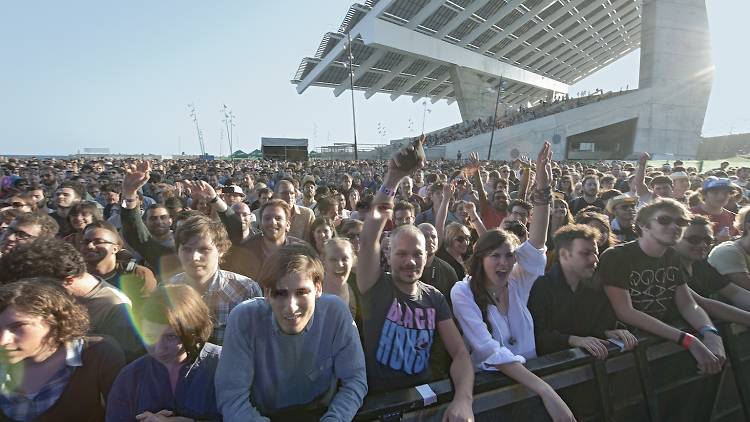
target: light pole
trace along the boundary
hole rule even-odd
[[[233,161],[233,136],[233,128],[235,125],[233,121],[236,116],[233,113],[226,104],[223,104],[222,113],[223,111],[224,118],[222,121],[224,122],[229,144],[229,149],[230,161]]]
[[[494,112],[493,118],[491,123],[492,127],[490,141],[488,151],[487,160],[489,161],[491,156],[491,152],[494,139],[494,135],[496,127],[497,112],[499,107],[501,94],[504,83],[502,76],[501,77],[498,86],[497,91],[497,95]]]
[[[354,159],[358,161],[358,144],[357,140],[356,117],[355,109],[354,92],[354,76],[353,61],[352,44],[352,40],[350,31],[347,32],[348,42],[348,61],[349,73],[351,96],[352,117],[353,127],[354,155]]]

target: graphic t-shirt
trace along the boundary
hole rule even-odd
[[[601,256],[599,266],[594,278],[597,284],[616,287],[628,290],[630,294],[633,308],[663,321],[669,321],[678,316],[677,309],[674,300],[674,294],[677,286],[685,283],[684,274],[680,267],[680,261],[676,252],[670,248],[660,257],[652,257],[645,254],[640,247],[637,240],[623,244],[607,249]]]
[[[431,379],[430,362],[430,354],[438,323],[451,318],[450,310],[445,298],[437,289],[417,280],[417,293],[413,296],[407,295],[394,286],[390,273],[382,273],[374,286],[362,295],[363,336],[368,378],[369,392],[376,392],[388,389],[397,389],[426,383]]]

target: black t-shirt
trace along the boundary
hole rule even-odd
[[[443,295],[450,304],[450,291],[455,284],[459,279],[454,269],[446,261],[436,256],[434,256],[431,265],[425,266],[420,281],[430,285],[438,289]]]
[[[689,287],[702,296],[707,297],[717,292],[730,284],[729,280],[718,272],[714,267],[709,264],[706,259],[701,261],[697,261],[692,264],[692,276],[685,271],[685,277]]]
[[[669,321],[679,317],[674,300],[676,286],[686,283],[683,271],[681,270],[679,257],[675,251],[670,248],[660,257],[650,257],[643,252],[636,240],[610,248],[602,254],[598,269],[593,277],[598,285],[607,285],[628,290],[630,294],[633,308],[663,321]]]
[[[452,267],[456,274],[458,280],[463,280],[465,277],[465,270],[462,264],[460,263],[454,258],[442,247],[441,247],[435,255],[447,263]]]
[[[591,203],[587,202],[583,197],[579,197],[572,200],[569,204],[570,210],[573,215],[577,214],[581,210],[586,207],[590,206],[594,206],[603,210],[607,209],[606,208],[605,204],[602,199],[597,197],[595,201]]]
[[[443,295],[435,288],[417,280],[417,292],[415,296],[410,296],[400,291],[393,283],[390,273],[382,273],[374,286],[361,296],[361,305],[363,321],[363,340],[367,370],[369,391],[372,392],[409,387],[426,383],[431,379],[430,363],[430,352],[438,323],[452,318],[449,307]]]

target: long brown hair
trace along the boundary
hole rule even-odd
[[[491,327],[487,315],[487,309],[489,305],[493,303],[486,288],[487,277],[483,267],[483,259],[496,249],[507,243],[513,251],[519,246],[519,240],[514,234],[501,229],[488,230],[488,231],[481,235],[474,246],[473,253],[467,263],[467,272],[471,277],[469,281],[469,286],[475,301],[480,309],[483,320],[487,326],[488,331],[492,333]]]

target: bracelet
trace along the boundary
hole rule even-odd
[[[219,200],[219,196],[217,195],[215,195],[209,202],[210,204],[214,204],[215,203]]]
[[[710,332],[718,336],[720,336],[720,334],[717,328],[709,324],[706,324],[699,329],[699,334],[701,338],[705,337],[706,333]]]
[[[683,348],[688,349],[696,338],[692,335],[684,332],[680,335],[678,342]]]
[[[381,185],[380,189],[379,187],[379,192],[391,197],[395,197],[396,195],[396,190],[387,188],[385,185]]]

